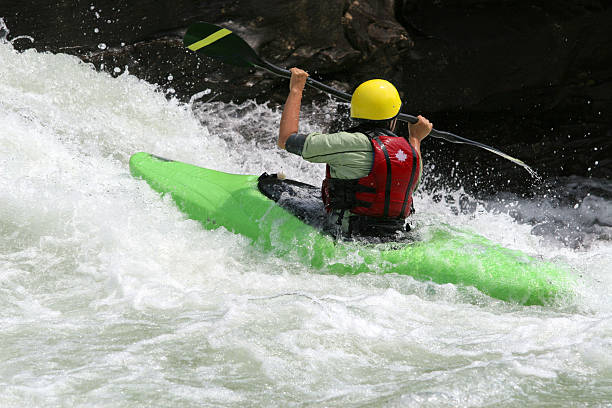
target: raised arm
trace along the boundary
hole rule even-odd
[[[298,132],[300,110],[301,106],[302,93],[308,76],[306,72],[298,68],[291,68],[290,91],[283,109],[279,130],[278,147],[284,149],[287,140],[291,134]]]
[[[414,147],[420,158],[421,154],[420,145],[422,140],[428,136],[434,126],[427,119],[420,115],[418,117],[418,122],[414,124],[409,124],[409,140],[410,144]]]

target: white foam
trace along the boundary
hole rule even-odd
[[[187,220],[168,197],[162,199],[145,183],[129,176],[128,159],[133,152],[142,151],[236,173],[284,172],[291,178],[317,184],[323,175],[323,166],[309,164],[274,147],[280,112],[264,104],[195,103],[195,111],[125,72],[116,78],[96,71],[74,57],[29,51],[17,54],[9,44],[0,44],[0,322],[2,406],[103,405],[189,404],[283,406],[299,403],[332,406],[419,403],[465,405],[523,399],[545,405],[576,398],[577,392],[595,405],[606,391],[611,363],[603,357],[611,335],[609,287],[611,242],[597,239],[591,247],[574,250],[531,234],[531,226],[478,205],[474,212],[455,215],[452,206],[423,193],[417,196],[415,222],[435,220],[476,231],[501,244],[548,259],[561,257],[594,282],[584,303],[567,307],[523,307],[491,299],[474,289],[417,281],[407,276],[366,274],[354,276],[324,276],[308,267],[259,252],[248,240],[224,230],[206,231],[195,221]],[[332,117],[331,106],[317,106],[304,116],[302,131],[313,130]]]

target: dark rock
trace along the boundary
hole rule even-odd
[[[148,2],[137,0],[83,2],[60,0],[43,5],[26,2],[5,2],[0,9],[12,37],[31,34],[36,41],[16,40],[16,48],[35,47],[39,50],[70,53],[115,74],[124,70],[170,90],[184,100],[205,89],[213,90],[208,98],[226,101],[252,98],[282,103],[286,97],[287,81],[258,70],[231,67],[209,59],[203,59],[181,46],[186,26],[198,20],[225,25],[246,39],[262,57],[282,67],[301,66],[316,78],[349,91],[361,81],[374,77],[388,78],[401,89],[405,112],[427,114],[437,127],[494,146],[527,162],[546,175],[577,175],[610,178],[612,174],[612,9],[607,0],[541,0],[527,3],[516,0],[436,0],[350,0],[268,2],[263,0],[246,0],[197,2],[184,0]],[[533,188],[523,169],[490,153],[470,147],[428,140],[423,147],[439,170],[464,185],[481,188],[485,182],[493,189],[509,186],[525,190]],[[307,91],[306,100],[325,97],[316,92]]]
[[[402,79],[415,99],[407,95],[406,109],[414,111],[421,109],[431,112],[436,126],[498,147],[534,166],[544,175],[563,175],[576,174],[599,177],[612,177],[612,143],[608,135],[612,130],[612,11],[608,1],[468,1],[443,0],[432,2],[406,0],[397,4],[398,18],[415,42],[415,46],[405,52],[405,60],[413,64]],[[493,166],[504,171],[495,183],[526,184],[519,169],[507,168],[508,163],[480,153],[477,159],[484,168]],[[473,162],[474,151],[463,147],[443,146],[443,156],[453,157],[466,164]]]

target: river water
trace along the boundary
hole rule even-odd
[[[415,196],[416,217],[430,217],[479,233],[507,247],[569,265],[580,280],[576,299],[569,304],[528,307],[495,300],[472,288],[415,281],[408,276],[367,274],[344,276],[322,275],[311,268],[261,253],[244,238],[224,230],[204,231],[197,222],[186,219],[168,198],[161,198],[144,183],[129,176],[129,156],[139,150],[220,170],[239,173],[283,172],[294,179],[317,184],[324,170],[278,150],[274,144],[280,113],[268,106],[250,102],[236,105],[211,101],[205,92],[187,105],[166,97],[165,92],[126,73],[114,78],[78,61],[75,57],[29,51],[19,54],[6,42],[0,48],[0,407],[274,406],[610,406],[612,399],[612,210],[610,181],[573,178],[558,181],[549,195],[526,199],[503,193],[489,200],[477,200],[459,191],[436,190],[435,182]],[[310,107],[300,130],[309,131],[330,119],[331,106]],[[422,149],[432,149],[440,142],[427,140]],[[436,172],[428,162],[431,181]]]

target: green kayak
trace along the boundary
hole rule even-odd
[[[229,174],[159,157],[141,151],[130,158],[130,169],[133,176],[146,180],[153,189],[161,193],[170,193],[177,205],[189,218],[200,221],[207,230],[222,227],[250,238],[255,246],[276,255],[299,261],[323,272],[338,274],[375,273],[393,273],[409,275],[419,280],[472,286],[494,298],[525,304],[546,304],[574,296],[575,279],[565,267],[531,257],[519,251],[507,249],[481,236],[444,225],[429,228],[414,233],[414,237],[397,242],[369,243],[354,241],[337,241],[324,230],[322,219],[326,218],[317,196],[317,188],[301,183],[269,177]]]

